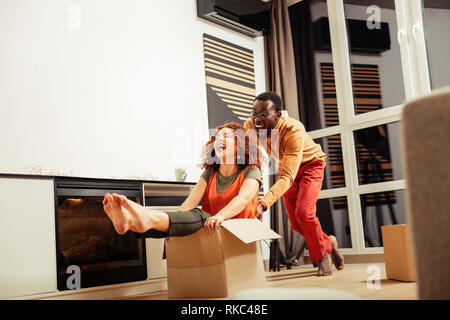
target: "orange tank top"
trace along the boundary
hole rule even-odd
[[[223,192],[219,194],[216,189],[217,171],[213,174],[208,183],[204,196],[203,201],[202,210],[207,212],[214,216],[223,208],[235,197],[239,194],[239,191],[245,179],[244,175],[245,171],[244,169],[238,176],[231,186],[229,187]],[[238,218],[255,218],[257,203],[255,200],[252,200],[240,213],[233,217],[233,219]]]

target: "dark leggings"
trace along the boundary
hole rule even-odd
[[[185,236],[193,233],[198,230],[203,226],[205,222],[211,215],[208,213],[197,208],[188,211],[166,212],[169,217],[170,223],[168,232],[164,232],[153,229],[148,230],[144,233],[135,233],[137,238],[164,238],[174,236]]]

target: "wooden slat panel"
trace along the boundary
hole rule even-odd
[[[211,36],[204,33],[203,39],[207,93],[209,127],[212,128],[220,124],[231,121],[241,123],[246,120],[250,112],[256,92],[255,91],[255,85],[254,62],[253,51]]]
[[[354,95],[355,115],[377,110],[382,108],[381,90],[378,67],[377,65],[351,65]],[[323,94],[325,118],[326,127],[339,125],[336,93],[333,66],[331,63],[321,63],[320,69],[323,86]],[[328,159],[330,164],[331,178],[331,188],[345,187],[343,164],[340,140],[339,136],[327,137],[328,147]],[[364,163],[369,160],[372,154],[366,146],[357,143],[356,150],[358,157],[359,181],[362,182],[366,178],[374,178],[375,171],[369,169],[368,172],[364,172]],[[372,194],[366,196],[365,201],[366,206],[380,205],[390,203],[395,203],[395,192],[386,192],[388,199],[382,193],[376,197]],[[382,181],[393,181],[392,164],[388,159],[384,159],[382,155],[374,154],[381,166]],[[346,207],[346,200],[337,198],[333,200],[333,205],[335,209],[341,209]]]

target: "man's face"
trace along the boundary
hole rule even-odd
[[[275,128],[281,116],[281,112],[276,112],[274,104],[271,100],[256,100],[253,106],[253,109],[251,113],[251,118],[254,126],[257,130],[258,133],[260,129],[266,129],[269,135],[271,129]]]

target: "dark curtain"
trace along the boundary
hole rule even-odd
[[[291,117],[298,119],[297,83],[295,71],[295,65],[289,15],[285,0],[272,0],[270,16],[270,34],[265,37],[266,84],[267,89],[277,93],[283,99],[284,109],[288,111]]]
[[[311,17],[309,0],[305,0],[289,7],[289,13],[293,43],[298,102],[299,116],[300,121],[304,124],[307,131],[315,130],[321,128],[320,121],[319,104],[318,102],[315,63],[314,31]]]

